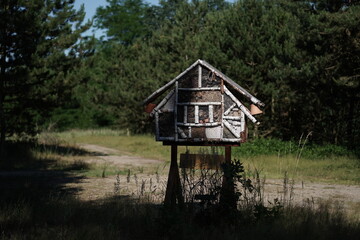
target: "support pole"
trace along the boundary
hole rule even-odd
[[[234,185],[231,166],[231,146],[225,146],[225,163],[223,169],[224,173],[221,192],[220,200],[220,204],[224,207],[227,208],[236,209],[236,199]]]
[[[183,205],[184,201],[184,199],[182,195],[181,183],[180,181],[179,170],[177,162],[177,145],[171,145],[171,160],[168,179],[167,186],[164,203],[166,207],[167,206],[172,207],[176,206],[176,202],[177,203],[181,206]]]

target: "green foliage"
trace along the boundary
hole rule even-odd
[[[292,155],[296,157],[300,154],[302,155],[300,157],[311,159],[321,159],[341,157],[356,157],[356,151],[350,151],[345,147],[335,145],[331,144],[320,145],[304,141],[283,141],[279,139],[271,138],[263,139],[265,138],[258,138],[260,139],[255,139],[241,145],[242,146],[234,149],[234,154],[239,156],[248,157],[266,155],[272,155],[283,156]]]
[[[17,180],[15,188],[11,191],[4,191],[0,203],[0,228],[3,239],[21,239],[25,238],[38,239],[45,239],[62,237],[68,239],[78,239],[82,238],[91,239],[226,239],[241,239],[245,238],[258,239],[352,239],[356,239],[359,234],[359,221],[349,221],[340,207],[330,203],[323,203],[318,209],[310,203],[299,206],[287,206],[283,208],[271,207],[258,209],[254,212],[241,208],[229,217],[229,213],[217,208],[213,208],[203,211],[196,207],[188,206],[180,210],[169,211],[158,205],[147,202],[136,202],[132,199],[126,197],[116,198],[108,197],[99,201],[83,202],[70,196],[68,192],[59,193],[54,190],[57,185],[50,189],[38,187],[36,182],[43,179],[26,179],[32,186],[32,190],[21,187],[21,180]]]
[[[116,196],[108,195],[101,199],[90,201],[83,201],[73,195],[84,189],[77,188],[75,183],[82,178],[78,175],[84,170],[88,170],[90,166],[81,161],[74,161],[72,164],[53,166],[55,159],[47,158],[41,159],[34,157],[34,161],[42,160],[42,165],[31,164],[27,166],[22,166],[20,171],[1,173],[0,224],[1,239],[46,239],[53,238],[80,239],[84,238],[95,239],[239,239],[247,238],[260,239],[357,239],[360,233],[360,224],[357,216],[353,219],[348,217],[342,203],[320,201],[318,205],[311,199],[298,205],[292,202],[285,204],[276,200],[272,203],[253,202],[249,201],[230,211],[216,205],[205,206],[193,204],[186,205],[181,209],[170,210],[152,202],[141,200],[136,196],[121,195],[115,192]],[[78,148],[62,147],[64,143],[48,133],[41,138],[46,145],[37,145],[36,149],[44,152],[53,153],[74,158],[85,155],[89,153]],[[100,136],[104,139],[107,134],[120,138],[121,132],[104,131],[82,132],[82,135],[89,134]],[[232,170],[233,175],[245,180],[242,164],[236,160]],[[14,144],[12,152],[28,157],[24,153],[27,148],[34,146]],[[114,173],[105,171],[105,165],[100,171],[88,173],[99,178],[108,174],[127,174],[120,171]],[[117,177],[115,190],[122,186]],[[69,183],[71,187],[65,186]]]
[[[54,124],[61,130],[70,128],[107,127],[126,129],[133,133],[152,132],[151,120],[143,111],[141,102],[154,91],[175,77],[199,58],[206,60],[266,103],[264,114],[257,117],[262,124],[256,129],[249,123],[250,135],[288,140],[300,138],[302,134],[312,132],[309,143],[345,145],[352,151],[359,148],[356,143],[360,141],[360,87],[359,83],[360,49],[360,13],[358,1],[287,1],[275,0],[267,1],[245,0],[231,4],[221,0],[195,0],[191,1],[173,0],[160,1],[159,5],[151,6],[140,0],[107,0],[108,5],[98,8],[95,20],[95,26],[107,32],[107,38],[78,41],[80,35],[90,24],[82,25],[84,11],[74,12],[72,1],[51,1],[45,6],[43,1],[1,1],[2,10],[12,5],[14,12],[2,11],[1,19],[8,19],[1,22],[1,47],[10,53],[2,59],[0,115],[3,136],[22,132],[31,133],[37,128]],[[347,150],[332,147],[319,154],[319,158]],[[296,155],[296,150],[274,148],[272,152],[289,152]],[[312,145],[308,143],[301,156],[305,156]],[[6,29],[16,34],[5,34]],[[28,9],[24,15],[21,6]],[[94,56],[92,48],[95,44],[96,48]]]
[[[4,151],[5,136],[11,136],[15,134],[33,134],[36,130],[37,125],[43,123],[50,110],[55,106],[63,103],[71,94],[71,89],[75,83],[68,81],[67,76],[79,63],[81,58],[86,56],[90,53],[86,39],[79,41],[80,35],[90,27],[90,23],[82,24],[85,13],[83,7],[79,11],[73,10],[73,1],[69,0],[43,1],[44,0],[26,1],[0,1],[0,16],[2,20],[0,26],[0,66],[1,70],[0,77],[0,120],[1,136],[0,143],[1,147],[0,152],[2,156]]]
[[[81,104],[83,106],[93,105],[92,109],[97,108],[106,108],[113,114],[117,114],[115,125],[130,129],[134,132],[142,132],[151,130],[147,116],[141,113],[139,103],[155,90],[176,76],[198,58],[205,59],[253,93],[266,104],[264,116],[259,117],[262,123],[256,134],[290,139],[299,138],[303,132],[313,132],[311,141],[328,143],[343,144],[353,147],[359,136],[359,118],[358,74],[359,57],[358,36],[359,29],[358,24],[359,12],[356,5],[336,12],[323,11],[311,12],[311,5],[304,2],[264,1],[245,0],[231,5],[223,1],[162,1],[159,6],[143,6],[144,9],[151,8],[153,20],[148,20],[156,25],[147,39],[138,38],[126,47],[114,43],[104,42],[99,44],[97,56],[83,67],[89,73],[86,78],[87,88],[93,84],[95,88],[90,90],[90,96],[98,96],[102,101],[88,101]],[[122,7],[122,3],[115,3],[108,8]],[[112,26],[102,25],[107,30]],[[352,68],[349,62],[354,63]]]
[[[133,43],[135,39],[144,37],[151,33],[150,31],[146,16],[149,9],[146,3],[142,0],[107,0],[108,6],[104,7],[99,7],[97,10],[95,20],[95,27],[103,29],[106,29],[108,39],[111,40],[117,41],[122,44],[129,45]]]

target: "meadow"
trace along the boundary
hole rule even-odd
[[[255,190],[248,201],[240,201],[236,209],[231,209],[215,204],[206,204],[191,202],[182,207],[166,208],[160,203],[151,201],[151,191],[141,196],[116,193],[116,184],[112,183],[113,193],[97,200],[85,201],[76,197],[76,193],[84,190],[77,187],[68,188],[66,184],[92,179],[101,179],[116,175],[125,178],[129,171],[112,170],[101,165],[90,164],[85,160],[95,154],[78,147],[82,144],[94,144],[118,150],[119,155],[123,154],[161,160],[166,164],[169,160],[170,148],[154,141],[153,136],[147,135],[128,136],[126,132],[104,129],[102,130],[78,130],[56,133],[45,132],[38,136],[38,140],[31,143],[13,142],[9,146],[9,158],[12,162],[10,169],[0,171],[0,239],[180,239],[330,239],[358,239],[360,235],[360,219],[354,215],[349,215],[342,204],[332,199],[315,202],[310,199],[301,203],[277,200],[266,202],[255,192],[263,189]],[[313,146],[305,141],[283,142],[272,139],[264,140],[260,139],[233,149],[233,158],[241,161],[248,177],[283,179],[286,172],[286,178],[307,181],[359,185],[359,160],[356,155],[343,149],[332,146]],[[132,175],[146,170],[139,168],[131,169]],[[193,152],[204,151],[195,147],[187,149]],[[182,147],[179,152],[186,151],[186,147]],[[222,148],[215,150],[221,154]]]
[[[285,171],[292,178],[297,180],[304,181],[322,182],[342,184],[360,184],[360,162],[358,156],[353,152],[349,151],[345,148],[333,145],[326,145],[324,146],[309,144],[306,138],[302,139],[285,142],[275,139],[260,139],[245,143],[240,146],[232,148],[232,158],[240,160],[248,171],[249,175],[256,170],[260,172],[262,177],[271,178],[283,178]],[[150,135],[140,135],[128,136],[126,132],[106,129],[102,130],[75,130],[57,133],[53,133],[49,136],[42,136],[45,142],[54,137],[72,145],[81,143],[86,144],[95,144],[115,149],[123,153],[146,158],[156,159],[169,162],[170,160],[170,146],[163,146],[161,142],[156,142],[154,136]],[[224,149],[219,147],[214,150],[209,147],[188,147],[180,146],[178,152],[183,154],[187,150],[194,153],[201,151],[209,152],[214,151],[223,154]]]

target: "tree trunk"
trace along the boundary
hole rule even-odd
[[[4,98],[3,93],[0,89],[0,128],[1,126],[0,133],[0,160],[1,162],[4,158],[5,154],[5,136],[6,130],[5,123],[5,119],[3,107]],[[3,84],[2,80],[0,84],[3,85]],[[2,86],[1,88],[3,88]]]
[[[354,123],[353,125],[354,120],[354,116],[355,100],[355,93],[354,95],[353,91],[349,99],[349,109],[347,123],[347,137],[346,142],[347,140],[347,145],[352,149],[356,148],[355,147],[354,138],[354,128],[353,130]]]
[[[5,95],[5,71],[6,59],[5,49],[3,49],[2,52],[2,57],[0,60],[0,69],[1,67],[0,74],[0,162],[4,160],[5,154],[5,146],[6,124],[4,107]]]

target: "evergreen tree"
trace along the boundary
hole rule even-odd
[[[135,132],[140,132],[150,129],[139,103],[152,92],[176,76],[198,58],[206,60],[253,93],[266,103],[265,114],[259,117],[262,123],[259,129],[259,135],[277,137],[285,139],[297,139],[303,134],[313,132],[313,140],[348,145],[359,141],[360,136],[359,65],[359,7],[354,2],[344,4],[336,11],[317,8],[317,2],[275,0],[269,1],[243,0],[230,5],[223,1],[195,0],[190,2],[184,1],[163,1],[159,6],[151,7],[155,27],[146,39],[139,37],[125,45],[116,41],[102,42],[96,55],[84,65],[81,76],[85,76],[85,84],[77,87],[77,96],[82,107],[93,113],[94,119],[102,120],[95,115],[106,116],[104,123],[114,124],[122,128],[128,128]],[[86,95],[79,94],[85,91],[90,94]]]
[[[150,34],[152,29],[148,23],[148,16],[151,15],[151,8],[142,0],[107,0],[108,5],[104,7],[97,8],[95,19],[95,27],[106,30],[108,40],[117,41],[125,45],[129,45],[133,43],[135,39],[140,38],[146,37]]]
[[[17,134],[32,134],[36,128],[36,119],[64,96],[71,85],[66,79],[67,74],[71,71],[82,56],[89,53],[86,51],[80,51],[78,42],[82,33],[88,29],[91,24],[83,25],[82,22],[85,14],[83,8],[79,12],[73,9],[73,0],[35,0],[31,1],[21,0],[5,0],[0,2],[0,80],[0,101],[1,155],[4,155],[6,136]]]

